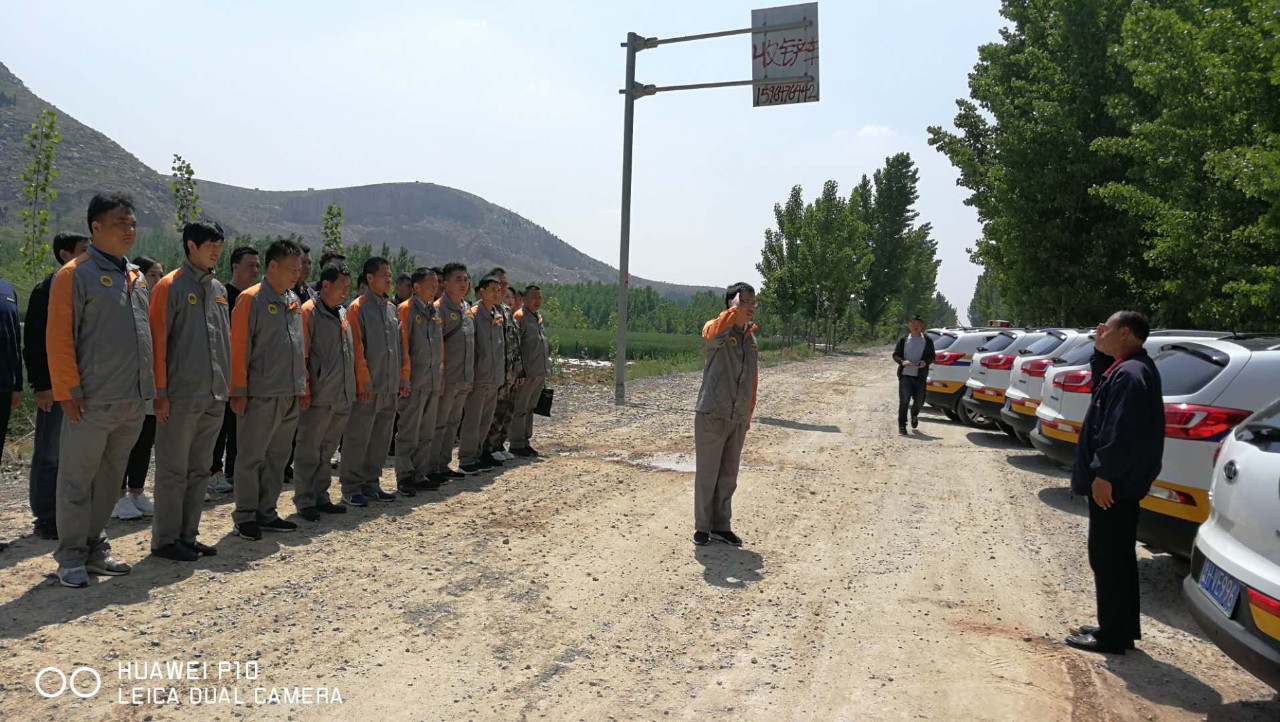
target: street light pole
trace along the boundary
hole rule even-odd
[[[615,368],[615,405],[625,405],[627,319],[629,276],[629,255],[634,114],[636,96],[635,79],[636,55],[645,39],[631,31],[623,45],[627,50],[624,92],[624,115],[620,246]]]

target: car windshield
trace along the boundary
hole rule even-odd
[[[935,351],[940,351],[949,347],[957,340],[957,336],[947,334],[943,334],[934,340]]]
[[[1022,355],[1033,356],[1046,355],[1052,353],[1064,343],[1064,339],[1054,335],[1048,335],[1027,347]]]
[[[1163,394],[1167,396],[1184,396],[1199,392],[1221,373],[1226,363],[1212,354],[1198,351],[1193,347],[1175,346],[1155,356],[1154,361],[1160,375]]]
[[[1082,365],[1089,362],[1094,352],[1094,344],[1092,342],[1067,352],[1063,357],[1063,361],[1058,365],[1067,366],[1071,366]]]

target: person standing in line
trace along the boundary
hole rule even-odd
[[[404,302],[410,299],[414,294],[411,274],[402,272],[395,277],[394,286],[395,295],[394,302],[397,307]]]
[[[753,288],[744,282],[728,287],[725,297],[726,310],[717,318],[707,322],[702,331],[705,361],[702,382],[696,408],[694,437],[696,453],[696,465],[694,499],[695,545],[707,545],[713,536],[733,546],[741,546],[743,542],[731,529],[733,496],[736,490],[742,450],[755,408],[758,383],[758,349],[755,326],[752,322],[756,306],[756,296]]]
[[[309,283],[312,267],[312,261],[310,255],[310,247],[305,243],[299,242],[298,245],[302,252],[302,265],[298,282],[293,289],[300,302],[304,304],[309,300],[314,300],[316,292]],[[285,483],[290,483],[294,477],[294,458],[296,447],[296,435],[285,470]]]
[[[225,411],[223,424],[215,443],[209,491],[215,493],[226,493],[233,490],[237,451],[236,416],[228,404]],[[241,291],[256,283],[260,273],[261,263],[259,252],[250,245],[234,248],[230,256],[231,277],[226,286],[228,303],[232,313]],[[225,466],[223,462],[225,454]]]
[[[370,501],[395,502],[396,496],[381,489],[380,482],[383,467],[390,449],[397,398],[409,395],[400,385],[401,354],[399,322],[395,306],[386,298],[392,282],[390,263],[380,256],[366,260],[362,273],[367,289],[350,304],[347,315],[354,342],[357,401],[353,406],[344,435],[340,474],[343,500],[350,506],[365,507]]]
[[[354,344],[347,316],[348,311],[342,305],[351,290],[350,272],[342,261],[332,261],[322,266],[315,299],[304,302],[302,309],[303,329],[307,359],[307,408],[301,412],[296,435],[296,479],[294,502],[300,516],[310,522],[320,521],[321,514],[342,514],[347,512],[347,506],[332,503],[328,491],[332,483],[332,467],[329,461],[336,450],[348,421],[352,405],[357,401],[355,378]]]
[[[919,415],[925,396],[929,365],[934,363],[936,356],[933,340],[923,333],[924,320],[918,315],[912,317],[909,322],[909,334],[898,339],[892,357],[896,363],[899,386],[899,400],[897,421],[899,434],[906,435],[908,407],[910,406],[911,428],[917,430],[919,423]]]
[[[299,410],[308,406],[301,306],[292,290],[301,271],[301,249],[289,240],[274,241],[266,252],[266,272],[262,283],[243,289],[231,314],[231,408],[237,416],[237,455],[235,471],[235,509],[232,516],[235,534],[249,540],[261,540],[263,531],[286,532],[296,530],[297,524],[280,518],[276,508],[283,484],[284,468],[297,424]]]
[[[60,540],[54,557],[58,564],[57,575],[62,586],[81,588],[89,586],[89,574],[122,575],[130,572],[130,565],[113,558],[104,532],[131,449],[138,436],[155,391],[150,330],[148,323],[149,298],[146,282],[138,268],[126,260],[137,233],[132,201],[124,195],[99,193],[90,201],[87,217],[92,239],[87,251],[62,267],[51,284],[46,340],[54,399],[60,403],[65,417],[60,444],[55,520]]]
[[[439,280],[434,271],[425,267],[416,269],[410,276],[415,295],[399,305],[398,312],[401,335],[401,397],[398,402],[399,422],[396,439],[399,450],[395,463],[397,485],[401,492],[439,489],[441,479],[431,476],[430,464],[440,395],[440,372],[442,360],[441,321],[436,315],[433,302],[439,287]]]
[[[475,326],[475,364],[474,387],[465,403],[459,446],[459,470],[465,474],[473,474],[502,466],[502,462],[483,452],[483,445],[495,411],[498,392],[505,379],[506,367],[504,319],[499,307],[502,290],[500,282],[495,276],[485,276],[476,287],[478,301],[468,312]]]
[[[505,444],[514,409],[513,400],[517,387],[523,383],[524,373],[520,353],[520,336],[513,317],[519,307],[515,290],[510,287],[507,274],[503,268],[495,268],[488,274],[499,279],[503,294],[498,306],[503,318],[505,361],[506,373],[498,395],[493,418],[484,443],[484,454],[500,463],[514,459],[515,455],[505,452]]]
[[[154,409],[148,404],[142,428],[130,452],[120,487],[119,497],[110,517],[122,520],[134,520],[154,516],[154,503],[144,493],[146,479],[150,469],[156,431],[156,419]],[[157,260],[146,256],[136,256],[133,261],[142,273],[149,289],[154,289],[164,275],[164,268]]]
[[[465,474],[450,468],[466,401],[474,386],[475,327],[465,300],[470,284],[470,277],[464,264],[450,263],[443,266],[444,290],[435,304],[436,312],[442,323],[443,371],[441,399],[438,411],[436,432],[433,444],[434,472],[449,480],[463,478]]]
[[[8,399],[0,398],[0,456],[2,456],[12,411],[20,405],[22,396],[22,374],[23,358],[21,344],[22,335],[17,292],[8,281],[0,279],[0,392],[8,391]]]
[[[186,224],[182,233],[185,263],[152,286],[149,317],[152,338],[156,398],[154,402],[156,468],[154,486],[156,510],[152,525],[152,555],[175,561],[197,561],[200,557],[216,555],[217,549],[198,541],[199,525],[210,473],[208,465],[229,399],[230,359],[230,316],[226,289],[213,275],[223,250],[224,232],[217,222],[199,221]]]
[[[31,292],[23,326],[24,342],[23,347],[28,378],[35,396],[36,418],[29,482],[29,495],[35,535],[46,540],[58,539],[56,524],[56,497],[59,449],[63,417],[61,405],[54,402],[46,343],[49,299],[49,292],[55,273],[50,273]],[[62,267],[86,251],[90,237],[74,233],[61,233],[54,237],[52,251]]]
[[[523,383],[518,386],[513,400],[515,411],[508,431],[511,453],[514,457],[535,458],[540,455],[531,445],[534,412],[550,371],[549,349],[541,317],[539,311],[543,301],[539,286],[530,285],[524,289],[522,307],[515,313],[514,320],[519,332],[519,343],[521,348]]]
[[[1080,433],[1071,482],[1072,492],[1089,497],[1088,559],[1095,578],[1098,624],[1081,626],[1065,640],[1069,646],[1091,652],[1122,655],[1140,639],[1140,588],[1136,552],[1139,506],[1162,469],[1165,420],[1161,375],[1143,346],[1151,331],[1146,317],[1135,311],[1119,311],[1096,329],[1095,350],[1116,359],[1100,377],[1094,376],[1094,393]]]

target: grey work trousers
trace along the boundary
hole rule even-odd
[[[464,466],[478,463],[484,451],[483,446],[495,412],[500,384],[476,384],[472,392],[466,400],[462,422],[461,437],[459,441],[459,465]]]
[[[257,522],[269,522],[278,518],[277,505],[283,484],[285,466],[288,460],[299,416],[297,396],[276,397],[248,397],[247,412],[236,420],[237,454],[234,477],[235,481],[234,495],[236,507],[232,516],[234,523]]]
[[[62,425],[57,483],[56,518],[59,540],[53,556],[61,567],[76,567],[105,558],[111,550],[103,530],[120,495],[120,484],[130,452],[139,435],[148,401],[138,400],[86,407],[81,421],[74,423],[67,420]]]
[[[180,540],[188,543],[196,541],[204,498],[210,474],[209,461],[223,422],[226,402],[218,400],[194,400],[172,399],[170,403],[169,421],[162,423],[157,419],[154,449],[155,458],[154,499],[155,512],[152,521],[152,549],[156,550]]]
[[[344,495],[373,494],[381,490],[380,482],[382,471],[391,445],[395,420],[397,394],[375,394],[369,403],[355,402],[352,406],[346,429],[343,436],[340,469],[341,490]]]
[[[466,401],[469,393],[465,383],[446,384],[437,413],[436,431],[432,446],[432,454],[435,464],[431,472],[444,472],[450,465]]]
[[[409,397],[397,400],[397,409],[400,419],[395,438],[397,452],[395,467],[397,483],[411,484],[422,480],[428,473],[432,473],[433,455],[433,441],[435,437],[440,397],[435,385],[412,390]]]
[[[533,430],[533,411],[537,404],[547,379],[543,376],[526,378],[523,386],[518,386],[513,390],[514,398],[514,413],[509,428],[507,437],[512,450],[529,448]]]
[[[298,510],[313,508],[322,503],[331,503],[328,491],[332,483],[332,470],[330,461],[341,440],[350,416],[351,404],[344,403],[337,405],[313,405],[306,410],[300,412],[295,443],[294,472],[294,504]]]
[[[750,422],[737,422],[698,412],[695,417],[695,433],[696,467],[694,497],[694,510],[695,532],[731,531],[732,509],[732,497],[736,489],[742,450]]]

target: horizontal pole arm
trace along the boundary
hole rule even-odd
[[[769,32],[778,32],[812,27],[813,22],[809,20],[773,26],[762,26],[668,38],[643,38],[636,41],[636,50],[655,48],[662,45],[754,33]],[[621,47],[627,47],[629,43],[623,43]]]
[[[716,82],[666,86],[644,85],[637,84],[631,91],[637,98],[656,94],[662,92],[690,90],[757,85],[763,86],[810,82],[814,80],[811,76],[802,76],[792,78],[760,81],[750,80]],[[619,89],[620,94],[626,93],[626,89]]]

